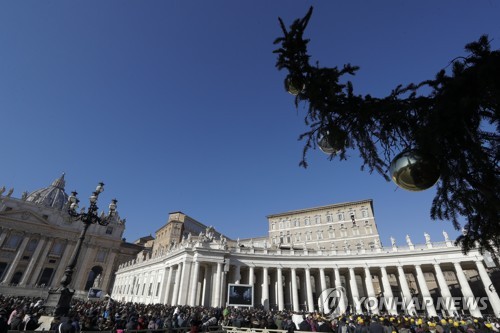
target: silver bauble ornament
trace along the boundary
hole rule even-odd
[[[291,94],[295,96],[296,96],[305,90],[305,86],[304,82],[302,78],[298,77],[290,76],[290,75],[286,78],[285,82],[285,86],[287,91]]]
[[[323,151],[325,154],[332,155],[330,154],[335,154],[339,151],[337,149],[331,145],[330,140],[330,135],[329,131],[325,131],[327,132],[320,133],[318,136],[317,141],[318,146],[322,152]]]
[[[437,160],[432,156],[421,152],[417,150],[407,150],[397,155],[390,164],[390,174],[393,181],[400,187],[406,190],[413,191],[420,191],[425,190],[433,186],[440,179],[440,172]]]

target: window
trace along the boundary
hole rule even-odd
[[[341,233],[341,237],[347,237],[347,233],[346,229],[343,229],[339,232]]]
[[[317,238],[318,240],[322,240],[323,238],[323,231],[318,231],[317,234]]]
[[[355,221],[356,215],[355,217],[355,212],[351,211],[350,214],[351,221],[354,223]]]
[[[290,220],[287,220],[286,223],[286,227],[289,228],[291,227],[291,223]]]
[[[113,232],[113,227],[107,227],[106,232],[106,234],[111,235]]]
[[[355,227],[352,229],[352,234],[356,236],[357,236],[361,233],[359,233],[359,228]]]
[[[275,225],[274,221],[271,225],[271,230],[275,230],[276,223]]]
[[[34,252],[38,243],[38,239],[31,239],[28,244],[26,250],[29,252]]]
[[[344,221],[344,213],[338,213],[337,216],[338,220],[340,221]]]
[[[21,235],[11,234],[5,243],[3,247],[7,249],[11,249],[16,250],[19,245],[22,239],[22,237]]]
[[[308,217],[307,216],[304,220],[304,224],[307,226],[311,225],[310,224],[310,218]]]
[[[361,211],[362,215],[363,218],[367,218],[368,216],[368,210],[366,209],[364,209]]]
[[[365,226],[365,234],[372,234],[373,230],[372,232],[372,227],[370,226]]]
[[[283,229],[284,226],[282,221],[280,221],[279,224],[279,229]]]
[[[335,238],[335,232],[332,226],[330,226],[328,230],[329,238]]]
[[[331,213],[328,213],[326,216],[326,222],[333,222],[333,217]]]
[[[50,255],[53,256],[61,256],[62,252],[63,252],[64,246],[61,242],[58,242],[54,243],[50,252]]]
[[[321,217],[320,215],[316,215],[315,218],[315,224],[320,224],[321,222]]]
[[[300,222],[298,218],[296,218],[293,220],[294,224],[293,223],[294,227],[298,227],[300,226]]]
[[[342,229],[346,228],[345,227],[344,224],[341,224],[340,227]]]
[[[312,240],[312,232],[308,232],[307,234],[306,232],[306,240]]]

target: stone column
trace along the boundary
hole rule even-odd
[[[45,238],[40,238],[37,245],[35,250],[32,255],[30,261],[26,270],[22,277],[22,279],[20,282],[20,286],[25,286],[30,278],[32,272],[38,261],[39,256],[45,242]]]
[[[166,268],[165,269],[162,280],[161,286],[161,290],[159,302],[163,304],[168,304],[169,289],[171,281],[172,267],[170,266]]]
[[[320,287],[321,289],[317,294],[321,295],[321,297],[320,301],[322,305],[324,304],[326,300],[325,300],[323,296],[326,296],[322,293],[327,289],[326,283],[326,279],[324,267],[319,269],[320,277]]]
[[[175,280],[173,288],[173,294],[172,298],[171,305],[175,306],[178,305],[178,299],[180,287],[180,283],[182,271],[182,264],[180,263],[177,264],[177,269],[175,275]]]
[[[371,306],[370,311],[374,314],[379,314],[379,311],[378,302],[375,302],[375,304],[372,304],[371,300],[376,300],[376,297],[373,285],[372,278],[369,267],[365,265],[364,269],[365,275],[365,283],[367,291],[367,295],[369,299],[369,305]]]
[[[483,264],[483,260],[476,260],[476,265],[487,295],[494,312],[497,318],[500,317],[500,299],[487,272]]]
[[[459,282],[460,286],[464,299],[468,306],[470,313],[473,317],[482,317],[481,311],[478,309],[477,305],[479,305],[475,301],[474,295],[471,289],[466,276],[465,275],[459,262],[455,262],[454,265],[456,272],[457,278]]]
[[[381,268],[380,266],[381,272],[381,276],[382,280],[383,288],[384,301],[389,314],[397,314],[396,303],[393,295],[392,290],[389,279],[387,273],[386,268],[382,266]]]
[[[214,299],[213,307],[219,307],[221,304],[221,281],[222,269],[223,263],[219,262],[218,264],[217,262],[217,268],[215,280],[215,286],[214,295],[213,299]]]
[[[453,316],[456,311],[456,307],[447,283],[439,264],[435,263],[437,264],[434,264],[436,279],[437,280],[442,299],[442,303],[444,303],[444,305],[447,311],[449,316]]]
[[[116,254],[117,254],[115,250],[110,249],[108,253],[109,258],[106,261],[107,265],[106,263],[105,271],[103,272],[101,289],[109,293],[108,288],[112,279],[113,269],[115,268],[114,265]]]
[[[309,268],[305,268],[305,281],[306,287],[307,299],[308,311],[310,312],[314,312],[314,303],[311,285],[311,277],[310,270]]]
[[[188,294],[189,290],[188,288],[191,269],[191,261],[185,260],[182,266],[183,267],[182,272],[181,279],[179,287],[179,292],[177,304],[182,305],[186,305],[188,301]]]
[[[397,267],[398,271],[398,275],[399,281],[403,295],[404,299],[405,311],[410,315],[416,315],[415,306],[414,302],[413,301],[411,292],[409,288],[408,282],[407,282],[404,270],[402,265],[398,265]]]
[[[194,261],[194,271],[191,279],[192,285],[190,289],[191,296],[190,298],[189,305],[192,306],[197,306],[197,300],[196,300],[199,278],[199,265],[200,265],[198,261]]]
[[[210,290],[212,290],[208,287],[210,284],[210,278],[211,266],[205,265],[204,268],[204,273],[202,291],[202,296],[201,305],[207,307],[211,306],[210,299],[211,295],[210,294]]]
[[[53,281],[56,283],[60,283],[60,279],[61,280],[66,268],[68,265],[71,256],[74,250],[75,244],[73,244],[68,241],[67,241],[63,256],[62,257],[55,273]]]
[[[254,267],[252,266],[249,267],[249,273],[248,271],[249,276],[248,277],[249,285],[252,285],[253,286],[255,281],[254,280]]]
[[[44,248],[40,256],[41,260],[38,261],[36,266],[35,266],[31,279],[31,283],[29,284],[36,284],[39,277],[41,271],[45,264],[48,253],[52,246],[54,240],[53,239],[49,239]]]
[[[278,300],[278,309],[279,311],[283,311],[284,309],[284,304],[283,285],[283,278],[282,269],[283,268],[279,267],[277,269],[277,280]]]
[[[353,303],[352,303],[355,308],[356,313],[362,313],[361,305],[359,301],[360,297],[359,296],[359,292],[356,279],[355,272],[353,267],[348,267],[349,273],[349,280],[351,292],[353,300],[352,299]]]
[[[344,314],[346,311],[347,307],[346,303],[346,299],[347,295],[344,295],[345,291],[342,286],[340,276],[340,272],[338,268],[334,268],[335,282],[335,287],[339,290],[343,290],[342,294],[340,298],[338,307],[339,311],[340,314]]]
[[[417,276],[418,283],[421,295],[422,295],[423,301],[426,307],[428,316],[431,317],[437,316],[437,313],[435,307],[425,280],[425,277],[422,270],[420,265],[415,265]]]
[[[241,268],[239,264],[237,265],[235,265],[235,279],[234,283],[236,284],[240,284],[241,274]]]
[[[263,267],[263,274],[262,293],[262,300],[261,300],[264,307],[264,310],[268,311],[269,309],[269,286],[268,273],[268,269],[267,267]]]
[[[293,311],[297,311],[296,312],[300,311],[297,284],[296,272],[295,268],[291,268],[290,275],[291,273],[292,293],[292,301]]]
[[[94,261],[97,253],[97,249],[92,243],[86,244],[86,249],[84,254],[79,256],[79,261],[76,267],[78,267],[77,272],[73,276],[73,277],[77,276],[74,282],[74,288],[78,290],[84,290],[84,288],[88,278],[90,270],[89,267],[89,263]]]
[[[22,258],[25,249],[30,239],[30,238],[25,235],[17,251],[12,263],[9,266],[9,268],[6,273],[3,280],[4,283],[9,283],[13,276],[21,258]],[[23,272],[24,276],[25,272]]]

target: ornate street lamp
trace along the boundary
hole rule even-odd
[[[68,199],[68,213],[74,221],[81,221],[84,226],[77,243],[74,251],[68,265],[60,282],[61,286],[57,289],[49,291],[49,295],[46,304],[47,307],[54,308],[54,317],[67,316],[69,311],[72,297],[75,291],[68,288],[72,280],[72,276],[84,241],[87,230],[91,224],[98,224],[103,226],[107,226],[115,215],[117,204],[117,199],[112,199],[109,208],[109,212],[106,216],[103,211],[99,216],[98,211],[97,202],[99,194],[104,191],[104,183],[100,182],[92,194],[89,199],[90,205],[87,211],[83,208],[79,213],[77,212],[79,200],[77,197],[77,192],[74,191]]]

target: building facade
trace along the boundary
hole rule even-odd
[[[389,248],[382,247],[376,226],[372,200],[360,201],[268,215],[269,236],[256,239],[229,240],[222,235],[215,236],[211,227],[196,236],[185,237],[175,245],[145,257],[141,256],[119,266],[112,294],[115,299],[132,302],[221,307],[228,303],[228,284],[250,285],[253,290],[253,304],[266,309],[304,311],[324,310],[325,291],[339,296],[336,313],[355,312],[381,313],[379,312],[437,315],[470,314],[478,317],[487,313],[500,317],[500,299],[497,291],[500,286],[500,276],[497,263],[488,254],[484,255],[474,250],[465,256],[443,232],[444,241],[434,242],[425,234],[426,244],[414,244],[408,235],[404,246],[398,246],[393,239]]]
[[[13,188],[6,193],[4,186],[0,191],[0,293],[6,295],[45,296],[50,288],[57,288],[72,255],[83,227],[82,222],[72,220],[67,212],[68,196],[65,192],[64,174],[49,186],[30,193],[24,192],[20,198],[12,198]],[[70,287],[76,290],[76,296],[83,296],[93,285],[105,291],[110,291],[114,278],[114,273],[120,263],[136,258],[142,247],[121,240],[125,229],[125,222],[117,213],[108,226],[91,225],[88,229]]]

